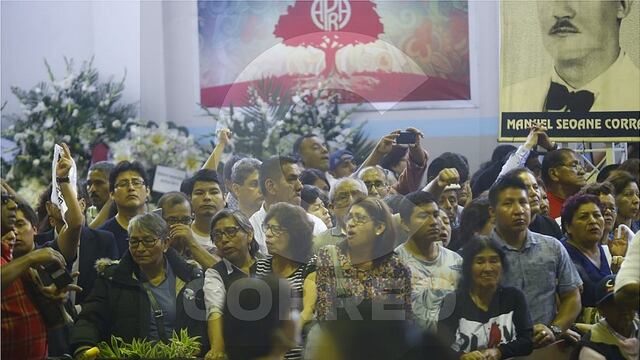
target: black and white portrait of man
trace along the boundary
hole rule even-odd
[[[501,70],[502,76],[501,110],[505,112],[543,112],[562,111],[583,112],[606,111],[640,111],[640,72],[638,68],[638,45],[640,41],[637,14],[633,13],[635,24],[630,28],[627,43],[635,44],[634,53],[630,54],[621,43],[621,28],[632,11],[638,12],[633,1],[617,0],[588,0],[566,1],[540,0],[529,3],[530,18],[536,18],[538,27],[531,27],[531,32],[539,32],[533,35],[525,31],[514,32],[512,28],[524,19],[508,19],[512,12],[506,11],[504,6],[523,6],[514,1],[508,1],[503,5]],[[536,60],[547,62],[539,75],[522,78],[522,73],[528,70],[523,65]],[[512,43],[519,41],[520,51],[514,53]],[[539,35],[543,51],[534,51],[539,42]],[[526,47],[532,51],[527,52]]]

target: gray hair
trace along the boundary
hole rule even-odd
[[[88,171],[98,171],[104,173],[108,177],[113,169],[116,167],[113,163],[106,161],[101,161],[93,164],[89,167]]]
[[[157,204],[158,208],[165,209],[165,207],[173,207],[180,204],[185,203],[189,205],[189,208],[191,208],[191,203],[188,197],[184,193],[177,191],[173,191],[163,194],[159,199]]]
[[[361,180],[357,178],[349,177],[339,178],[330,188],[329,195],[329,201],[332,202],[334,201],[338,188],[342,186],[342,184],[348,183],[352,183],[356,185],[359,191],[361,191],[366,197],[368,194],[368,190],[365,183]]]
[[[169,228],[167,224],[163,218],[159,215],[155,213],[146,213],[135,216],[129,221],[128,230],[127,228],[129,236],[134,230],[138,230],[152,235],[157,237],[164,242],[168,237],[169,232]]]
[[[375,166],[368,166],[361,169],[357,174],[358,179],[362,179],[364,173],[372,169],[374,169],[378,171],[382,176],[387,184],[388,185],[389,183],[387,175],[384,168],[381,167],[377,165]]]
[[[239,160],[233,165],[230,178],[232,183],[242,185],[251,174],[255,171],[259,171],[262,164],[260,160],[253,158],[244,158]]]

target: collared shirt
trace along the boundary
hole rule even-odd
[[[529,305],[532,320],[534,324],[540,323],[549,325],[555,317],[557,312],[556,293],[561,294],[574,290],[583,284],[580,277],[571,260],[566,250],[558,240],[552,237],[532,232],[527,230],[526,240],[521,249],[514,248],[501,239],[495,229],[490,236],[500,242],[505,253],[509,269],[503,273],[502,284],[506,286],[513,286],[523,291]]]
[[[263,203],[259,210],[250,217],[250,222],[253,228],[254,233],[254,237],[259,246],[260,252],[264,255],[268,255],[268,250],[266,244],[266,236],[262,228],[262,224],[263,224],[266,217],[267,211],[266,211]],[[307,213],[308,219],[313,222],[314,226],[313,231],[313,235],[317,235],[327,230],[326,224],[320,219],[314,215]]]
[[[29,359],[40,360],[46,358],[48,350],[47,331],[42,317],[28,294],[24,283],[27,273],[10,284],[6,289],[2,290],[1,299],[1,330],[2,336],[1,359]],[[0,260],[0,268],[11,261],[11,248],[3,242],[2,247],[2,256]]]
[[[578,89],[567,86],[569,91],[587,90],[594,93],[594,102],[589,111],[637,111],[640,106],[640,72],[638,68],[624,51],[620,51],[619,56],[611,66],[589,83]],[[506,87],[502,94],[501,109],[508,112],[538,112],[545,111],[545,102],[552,79],[560,84],[567,85],[559,77],[553,68],[546,73],[540,76],[524,80]],[[618,91],[622,85],[624,91]]]
[[[443,304],[443,300],[447,294],[455,291],[462,274],[462,257],[456,253],[438,244],[438,256],[432,261],[419,258],[406,249],[406,242],[395,249],[396,253],[401,261],[408,267],[411,273],[411,288],[412,310],[417,321],[424,329],[432,333],[436,333],[438,321],[451,315],[455,304]]]
[[[585,90],[594,94],[594,103],[589,111],[610,111],[614,110],[619,111],[638,111],[640,102],[638,81],[640,77],[638,69],[624,51],[621,50],[617,59],[603,72],[588,83],[578,88],[574,88],[562,79],[554,67],[551,73],[551,81],[567,87],[568,91],[575,92]],[[617,91],[620,86],[629,82],[630,86],[624,86],[624,91]],[[636,107],[625,105],[635,101]],[[619,108],[611,108],[612,104],[620,104]],[[635,93],[635,98],[631,96]]]
[[[548,198],[549,206],[549,218],[550,216],[553,220],[554,219],[561,217],[561,213],[562,207],[565,201],[565,199],[553,194],[549,191],[546,192]]]
[[[343,240],[346,239],[346,235],[340,227],[336,226],[321,233],[314,237],[313,242],[313,249],[314,253],[324,246],[329,245],[334,245]]]

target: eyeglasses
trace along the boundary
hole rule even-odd
[[[1,196],[1,199],[2,205],[6,205],[9,201],[14,201],[15,203],[15,196],[7,193],[3,193]]]
[[[349,215],[345,218],[346,222],[346,223],[353,222],[353,224],[357,226],[362,225],[372,220],[372,218],[365,216],[357,216],[359,215],[351,216]]]
[[[137,248],[140,243],[142,243],[145,248],[150,248],[154,246],[157,242],[159,238],[148,237],[138,239],[130,238],[128,241],[129,247],[133,249]]]
[[[356,199],[365,195],[360,191],[356,190],[355,191],[338,193],[335,198],[334,201],[335,205],[340,208],[344,207],[348,205],[349,205],[351,199]]]
[[[263,223],[262,228],[265,234],[270,231],[274,236],[278,237],[282,235],[287,231],[284,227],[277,225],[264,224]]]
[[[211,236],[212,240],[214,241],[218,241],[222,240],[225,234],[227,238],[232,238],[236,236],[237,234],[241,229],[241,227],[237,226],[233,226],[235,227],[225,227],[224,229],[220,230],[217,229],[212,231]]]
[[[168,217],[164,220],[166,221],[168,225],[181,224],[187,225],[191,224],[191,223],[193,219],[189,216],[184,216],[186,217]]]
[[[132,186],[136,189],[140,189],[141,187],[145,185],[145,181],[141,179],[133,179],[131,180],[124,180],[117,183],[115,185],[116,188],[128,188]]]
[[[612,213],[616,213],[617,212],[617,208],[614,206],[603,206],[603,213],[610,212]]]
[[[375,186],[376,189],[379,189],[386,186],[386,185],[383,181],[377,180],[379,181],[366,181],[364,182],[368,190],[372,190]]]
[[[571,164],[562,164],[561,166],[567,167],[572,169],[573,171],[577,172],[581,170],[584,170],[585,168],[584,164],[583,164],[579,162],[575,162]]]

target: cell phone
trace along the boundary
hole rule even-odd
[[[399,133],[399,134],[395,141],[396,141],[397,144],[415,144],[417,139],[417,133],[408,131],[403,131]]]
[[[51,278],[54,283],[58,289],[61,289],[72,283],[73,283],[73,279],[71,275],[66,268],[62,267],[58,264],[54,263],[51,263],[44,266],[44,270]]]

